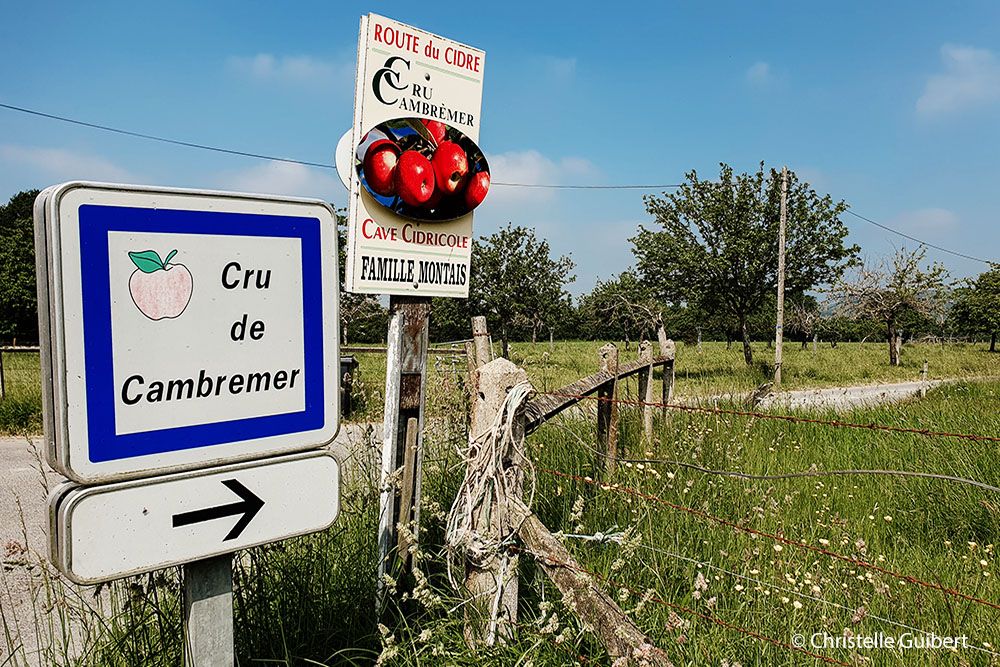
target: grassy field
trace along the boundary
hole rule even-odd
[[[885,343],[841,343],[836,349],[822,343],[815,352],[811,348],[803,350],[797,342],[784,346],[784,390],[913,380],[918,379],[924,360],[928,361],[930,379],[1000,375],[1000,354],[988,354],[985,345],[957,344],[942,345],[918,344],[904,346],[901,366],[891,367],[888,363]],[[677,343],[676,393],[682,396],[703,396],[750,391],[772,377],[773,350],[763,344],[754,344],[755,366],[745,366],[739,344],[727,349],[725,343],[703,343],[700,352],[696,347]],[[513,343],[511,349],[512,360],[526,370],[536,389],[543,391],[557,389],[598,369],[597,349],[604,343],[591,341],[560,341],[550,348],[548,343]],[[38,355],[33,353],[5,353],[4,358],[8,400],[0,403],[0,433],[38,432],[41,423]],[[364,353],[356,355],[360,363],[355,394],[359,408],[347,418],[352,421],[381,421],[385,374],[385,354]],[[432,400],[467,374],[464,358],[436,351],[430,354],[428,384]],[[618,342],[622,361],[636,356],[635,343],[628,349]]]
[[[604,488],[546,472],[595,475],[593,422],[561,415],[526,440],[527,453],[538,468],[534,509],[550,530],[586,534],[624,531],[622,544],[566,539],[566,546],[677,665],[797,665],[822,663],[788,647],[798,635],[913,635],[967,636],[970,647],[956,652],[822,649],[815,653],[851,665],[1000,665],[1000,610],[917,584],[916,579],[1000,604],[1000,499],[996,491],[940,480],[864,475],[752,480],[708,474],[683,467],[676,462],[753,474],[854,469],[891,469],[955,475],[998,485],[1000,473],[997,444],[719,415],[676,413],[657,418],[655,444],[641,444],[636,411],[625,407],[621,418],[624,458],[651,459],[660,463],[623,462]],[[245,552],[237,561],[236,627],[240,664],[524,665],[609,664],[613,663],[532,562],[522,563],[521,618],[515,641],[509,646],[468,651],[463,644],[460,598],[445,582],[442,551],[443,512],[453,500],[464,470],[454,445],[465,440],[460,418],[428,432],[424,476],[423,548],[417,556],[422,574],[414,598],[403,603],[407,613],[380,626],[372,603],[377,493],[373,470],[359,467],[345,489],[342,519],[327,533]],[[94,627],[80,653],[84,665],[174,665],[180,650],[176,572],[116,584],[117,606],[103,611],[115,621]],[[836,415],[844,421],[1000,436],[1000,382],[957,383],[931,391],[924,400]],[[881,571],[719,523],[677,508],[688,508],[879,567]],[[81,618],[78,600],[65,600],[53,608]],[[452,415],[463,409],[461,398],[431,406]],[[953,359],[955,369],[976,367]]]
[[[788,390],[918,380],[925,359],[928,363],[930,379],[1000,376],[1000,354],[990,354],[985,345],[957,344],[946,345],[918,344],[904,346],[900,367],[889,367],[885,343],[840,343],[836,349],[822,343],[815,352],[795,344],[785,344],[783,352],[783,389]],[[678,343],[676,362],[676,394],[689,397],[747,392],[772,378],[773,349],[763,344],[754,344],[755,364],[749,367],[744,363],[741,346],[735,344],[729,350],[724,343],[703,343],[700,352],[696,347]],[[598,370],[598,349],[605,343],[592,341],[560,341],[550,348],[548,343],[514,343],[511,347],[511,360],[525,369],[537,391],[552,391]],[[359,358],[364,408],[353,417],[360,420],[381,420],[385,356],[378,354],[360,354]],[[443,376],[467,373],[463,359],[431,354],[430,390],[432,395]],[[619,341],[620,359],[624,361],[637,356],[635,343],[627,350]]]
[[[5,397],[0,403],[0,434],[36,433],[41,431],[41,397],[39,356],[37,352],[3,352],[4,385]]]

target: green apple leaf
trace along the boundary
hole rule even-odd
[[[156,271],[164,269],[164,264],[157,253],[152,250],[138,252],[127,252],[130,258],[139,270],[145,273],[152,273]]]
[[[437,148],[437,142],[426,126],[417,119],[406,119],[408,126],[412,129],[434,148]]]
[[[170,262],[172,258],[176,255],[178,251],[175,249],[169,253],[163,261],[163,266],[166,267]]]

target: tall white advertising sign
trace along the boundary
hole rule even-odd
[[[351,292],[398,295],[468,297],[473,213],[489,189],[489,167],[478,145],[485,52],[374,14],[361,18],[352,140],[347,268],[347,289]]]

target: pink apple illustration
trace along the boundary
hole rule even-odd
[[[140,252],[129,252],[128,255],[137,268],[131,275],[129,281],[129,289],[133,302],[141,313],[151,320],[172,319],[182,314],[190,301],[193,291],[193,278],[187,267],[182,264],[171,263],[172,258],[177,254],[177,250],[172,250],[163,261],[153,249]]]

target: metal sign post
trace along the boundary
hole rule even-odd
[[[193,562],[182,567],[183,592],[184,664],[194,667],[230,667],[235,664],[233,632],[233,614],[232,555],[226,555]]]

